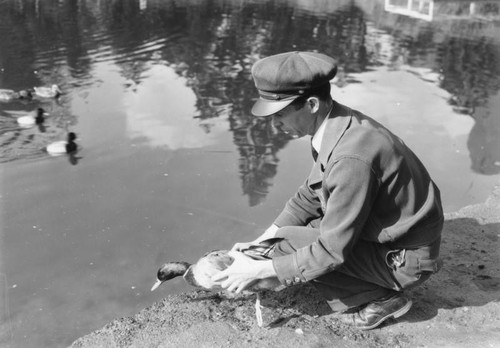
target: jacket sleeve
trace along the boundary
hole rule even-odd
[[[295,195],[286,203],[285,207],[278,217],[275,219],[274,224],[279,227],[290,226],[305,226],[312,220],[319,218],[322,214],[321,203],[315,192],[310,187],[307,179],[306,182],[300,187]]]
[[[288,285],[312,280],[341,266],[348,256],[350,251],[360,235],[369,215],[377,193],[379,185],[377,177],[371,168],[370,164],[355,156],[341,158],[333,163],[330,168],[326,168],[323,181],[323,190],[328,190],[328,198],[326,205],[325,213],[320,225],[320,235],[318,240],[307,246],[299,249],[294,253],[274,258],[273,264],[279,279],[283,284]]]

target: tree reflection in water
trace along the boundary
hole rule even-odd
[[[99,62],[109,61],[120,68],[120,72],[130,83],[123,88],[134,88],[139,85],[152,64],[163,64],[173,67],[179,75],[185,78],[197,97],[197,118],[205,131],[210,132],[212,120],[224,118],[229,120],[234,142],[240,155],[239,164],[244,194],[249,195],[250,205],[256,205],[265,197],[276,173],[277,153],[289,140],[286,136],[273,133],[268,120],[253,118],[248,114],[256,94],[250,75],[251,65],[261,57],[280,52],[294,50],[317,50],[338,58],[339,74],[337,83],[340,87],[353,82],[348,73],[366,71],[372,66],[386,64],[397,70],[400,60],[413,66],[425,66],[440,75],[439,84],[452,95],[450,102],[458,112],[474,117],[476,125],[470,135],[469,144],[473,170],[484,174],[499,173],[497,149],[500,136],[498,108],[492,109],[500,89],[499,45],[495,38],[496,27],[490,21],[460,20],[443,20],[428,22],[384,11],[384,0],[368,2],[344,0],[326,2],[312,6],[308,1],[243,1],[236,5],[229,1],[145,1],[131,0],[98,2],[81,0],[55,1],[24,0],[20,1],[3,1],[0,6],[0,63],[5,70],[0,76],[1,85],[17,89],[51,81],[69,88],[95,84],[91,72]],[[445,14],[462,15],[462,3],[447,1],[434,7]],[[475,12],[498,13],[498,4],[482,2]],[[0,140],[7,146],[19,146],[19,142],[7,137],[0,131]],[[66,110],[62,114],[69,116],[61,125],[73,124],[78,121]],[[389,63],[385,56],[384,40],[390,36]]]
[[[471,168],[476,172],[487,175],[500,174],[500,79],[491,76],[500,76],[500,48],[494,43],[492,38],[482,38],[478,40],[469,40],[462,38],[449,38],[442,47],[442,57],[441,68],[443,72],[441,85],[445,90],[452,91],[452,97],[449,102],[457,112],[471,116],[475,122],[467,143],[470,152]]]
[[[272,179],[276,175],[278,160],[276,153],[279,149],[283,147],[287,140],[282,136],[278,137],[274,134],[270,118],[258,118],[250,116],[250,117],[234,119],[231,123],[231,129],[234,134],[234,142],[237,144],[240,156],[239,167],[242,183],[243,193],[249,196],[249,202],[250,206],[254,206],[262,202],[268,192],[270,186],[272,186]]]

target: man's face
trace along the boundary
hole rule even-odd
[[[295,138],[299,138],[311,134],[311,129],[313,121],[313,118],[306,102],[302,101],[295,101],[283,109],[272,115],[272,123],[275,128]]]

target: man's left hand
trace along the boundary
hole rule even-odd
[[[234,258],[234,262],[226,269],[218,273],[212,277],[212,280],[216,282],[220,282],[221,287],[227,290],[227,291],[239,293],[258,280],[274,276],[276,276],[271,260],[261,261],[254,260],[240,252],[234,251],[230,251],[228,254]]]

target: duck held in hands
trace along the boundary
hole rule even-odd
[[[187,283],[195,287],[211,291],[219,291],[223,290],[218,282],[212,281],[212,276],[229,267],[234,261],[228,250],[216,250],[206,254],[195,263],[191,264],[187,262],[171,262],[163,264],[159,269],[157,273],[157,280],[150,291],[153,291],[166,281],[181,275]],[[276,244],[284,238],[270,238],[240,251],[245,255],[255,260],[269,260]],[[260,301],[259,292],[267,290],[279,291],[284,288],[277,278],[261,279],[254,283],[247,291],[257,293],[256,310],[256,315],[259,326],[262,326],[262,315],[260,309]]]
[[[151,291],[153,291],[166,281],[182,275],[186,282],[192,286],[212,291],[218,291],[222,290],[218,282],[211,281],[212,276],[219,272],[224,270],[232,264],[235,259],[230,255],[228,250],[216,250],[206,254],[195,263],[191,264],[187,262],[169,262],[162,265],[158,270],[156,283],[152,287]],[[255,260],[267,260],[271,259],[270,255],[274,248],[275,244],[282,240],[282,238],[272,238],[260,242],[259,244],[252,245],[248,248],[241,251],[245,255],[250,257]],[[280,285],[278,280],[264,279],[252,285],[250,291],[267,290],[273,289]]]

